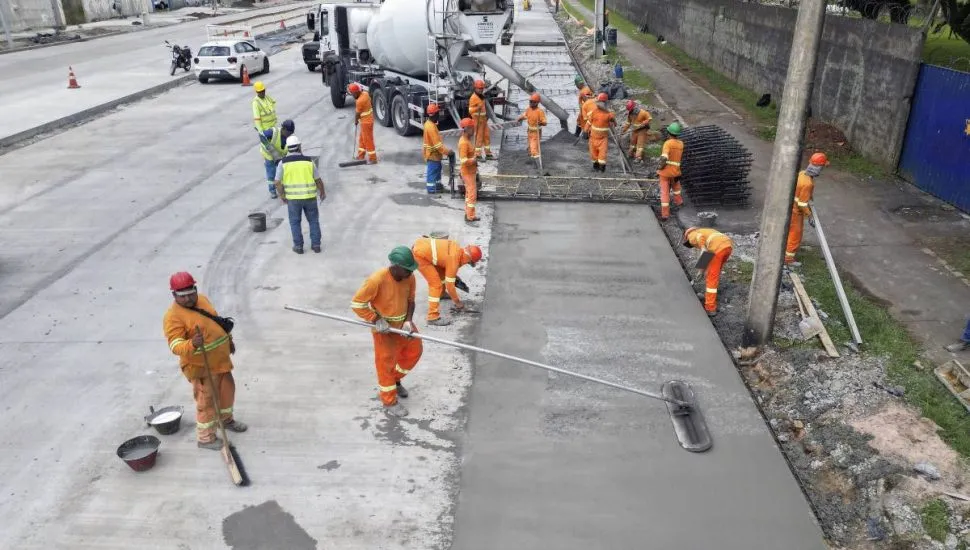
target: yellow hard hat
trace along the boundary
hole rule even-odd
[[[254,91],[258,93],[258,92],[262,92],[265,91],[265,86],[263,82],[261,81],[256,81],[254,84]]]

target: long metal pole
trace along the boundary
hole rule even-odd
[[[9,48],[14,48],[14,41],[6,18],[4,14],[4,8],[3,4],[0,4],[0,24],[2,24],[3,29],[6,39]],[[7,0],[6,5],[10,6],[9,0]],[[0,0],[1,3],[4,0]]]
[[[390,333],[417,338],[474,352],[486,354],[538,368],[578,378],[603,385],[681,406],[690,406],[692,404],[682,401],[666,398],[659,394],[645,391],[551,366],[526,359],[479,347],[438,338],[419,333],[410,333],[403,330],[391,328]],[[373,328],[373,324],[359,320],[330,314],[324,312],[286,305],[284,309],[292,311],[325,318],[369,328]]]
[[[813,82],[826,5],[826,0],[803,0],[798,11],[785,87],[783,95],[761,223],[758,254],[749,295],[749,304],[742,342],[745,347],[760,347],[770,340],[773,325],[782,270],[784,248],[788,229],[807,111],[812,96]]]
[[[815,221],[815,229],[829,272],[834,284],[840,304],[849,326],[853,338],[856,344],[861,345],[863,342],[856,323],[846,295],[844,289],[842,282],[829,247],[820,221],[819,220],[817,208],[812,204],[811,208],[813,217]]]

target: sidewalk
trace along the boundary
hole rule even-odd
[[[970,220],[933,197],[902,181],[862,180],[831,165],[817,181],[814,202],[843,277],[888,307],[892,315],[906,326],[914,337],[924,344],[927,357],[938,364],[956,357],[941,348],[959,337],[970,310],[970,285],[941,265],[923,244],[927,239],[964,237],[970,233]],[[617,48],[636,68],[649,75],[657,85],[658,104],[669,105],[672,113],[656,117],[666,124],[677,118],[691,126],[717,124],[733,135],[753,154],[754,162],[751,168],[752,206],[744,209],[718,209],[718,227],[731,232],[754,233],[759,230],[759,216],[763,203],[772,153],[772,143],[763,141],[748,130],[738,112],[697,85],[633,38],[620,34]],[[688,206],[678,213],[684,226],[696,224],[696,211]],[[576,1],[568,2],[568,9],[592,20],[592,13]],[[805,225],[806,244],[816,244],[814,230]]]

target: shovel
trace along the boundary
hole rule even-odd
[[[352,159],[354,160],[338,163],[338,167],[349,167],[363,165],[367,162],[365,159],[355,159],[356,155],[358,136],[359,125],[355,124],[354,127],[354,137],[352,143]]]
[[[822,332],[823,328],[819,319],[808,315],[799,295],[796,291],[795,294],[796,301],[802,318],[798,325],[803,340],[807,340],[819,335]]]

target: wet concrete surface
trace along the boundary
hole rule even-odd
[[[227,517],[223,522],[222,530],[225,542],[233,550],[276,550],[284,548],[288,550],[317,550],[317,542],[297,523],[292,515],[281,508],[277,501],[269,501],[262,504],[246,508]]]

